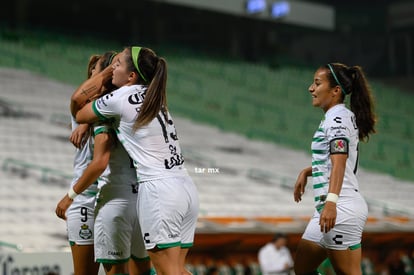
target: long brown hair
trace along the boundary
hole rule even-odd
[[[108,51],[104,53],[100,59],[99,62],[101,62],[101,68],[102,70],[109,66],[111,66],[113,60],[117,53],[116,51]],[[116,89],[117,88],[116,86],[112,84],[112,78],[108,79],[104,84],[103,82],[103,90],[101,94],[102,95],[110,92]]]
[[[91,73],[89,74],[92,74],[92,70],[95,69],[98,64],[100,64],[101,70],[104,70],[106,67],[111,66],[113,59],[117,53],[118,52],[112,51],[108,51],[100,55],[95,55],[99,57],[94,66],[90,69]],[[116,89],[117,88],[116,86],[112,84],[112,77],[105,82],[103,84],[102,90],[98,93],[90,98],[89,98],[87,102],[89,102],[106,94]],[[89,63],[91,64],[91,60]]]
[[[374,102],[371,88],[367,80],[363,69],[359,66],[355,66],[349,67],[341,63],[330,63],[325,66],[328,72],[328,77],[331,87],[339,85],[342,91],[342,101],[344,101],[346,96],[350,94],[350,107],[356,118],[356,122],[359,132],[359,138],[362,140],[368,140],[370,134],[376,133],[375,127],[376,121],[376,115],[374,111]]]
[[[90,56],[87,67],[87,79],[91,78],[92,72],[95,68],[98,62],[102,55],[95,54]]]
[[[156,55],[154,51],[148,48],[141,48],[135,62],[139,68],[135,67],[131,51],[132,47],[128,47],[127,56],[129,70],[137,72],[138,78],[137,84],[148,85],[143,104],[141,106],[139,115],[134,124],[134,131],[146,125],[152,121],[161,110],[165,117],[167,114],[167,99],[166,95],[167,73],[167,64],[165,59]]]

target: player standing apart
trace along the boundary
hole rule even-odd
[[[356,176],[358,161],[358,146],[359,140],[367,140],[370,134],[376,133],[374,128],[376,120],[374,112],[372,94],[364,73],[359,66],[349,67],[340,63],[331,63],[320,68],[315,72],[313,82],[309,88],[312,98],[312,105],[320,108],[324,111],[325,115],[314,135],[312,141],[312,166],[302,170],[297,179],[294,190],[294,201],[299,202],[307,184],[307,178],[312,176],[312,180],[315,204],[316,209],[298,245],[294,265],[295,275],[317,274],[316,269],[328,256],[337,274],[348,274],[357,275],[361,274],[361,240],[368,213],[367,205],[359,190],[358,181]],[[345,106],[345,98],[350,98],[350,110]]]

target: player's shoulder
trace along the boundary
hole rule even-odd
[[[347,108],[342,104],[335,106],[326,113],[325,120],[325,124],[328,125],[339,125],[346,124],[351,121],[354,115],[351,110]]]
[[[124,86],[119,88],[111,93],[110,96],[113,97],[117,98],[118,97],[129,97],[135,95],[141,95],[145,94],[146,90],[147,90],[146,86],[140,85],[132,85],[128,86]]]

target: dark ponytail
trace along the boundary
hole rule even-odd
[[[138,74],[138,84],[148,85],[143,104],[142,105],[137,119],[134,124],[134,131],[148,124],[157,116],[161,110],[165,117],[167,114],[167,100],[166,96],[167,74],[167,63],[165,59],[156,55],[150,48],[141,48],[136,62],[138,69],[132,64],[133,68]]]
[[[356,118],[356,122],[359,132],[359,136],[360,140],[368,140],[370,134],[376,133],[375,127],[376,121],[376,116],[374,110],[374,102],[371,88],[369,85],[362,68],[358,66],[349,67],[340,63],[332,63],[326,66],[329,72],[329,65],[331,66],[332,70],[328,77],[332,87],[340,85],[343,90],[342,96],[344,101],[346,95],[350,95],[350,107]],[[335,80],[337,79],[339,83]]]
[[[148,87],[145,97],[144,102],[140,110],[140,113],[134,125],[134,130],[146,125],[152,121],[158,114],[161,110],[165,117],[167,112],[166,83],[167,79],[167,66],[166,62],[164,58],[159,58],[156,67],[154,76],[151,81]]]

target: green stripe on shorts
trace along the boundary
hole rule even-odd
[[[179,246],[181,246],[181,242],[174,242],[176,243],[161,244],[157,244],[156,247],[161,249],[174,247]]]
[[[131,257],[133,260],[141,262],[148,261],[150,260],[150,257],[148,256],[144,258],[140,258],[133,255],[131,255]]]
[[[185,248],[183,249],[188,248],[189,248],[193,246],[193,243],[182,243],[181,246],[181,248]]]
[[[125,258],[127,259],[96,259],[96,262],[106,264],[116,264],[125,263],[129,261],[129,258]]]
[[[361,248],[362,244],[360,242],[359,244],[353,245],[348,248],[351,250],[355,250]]]

